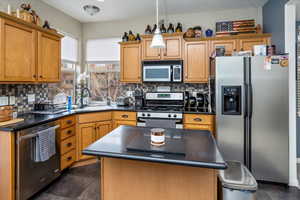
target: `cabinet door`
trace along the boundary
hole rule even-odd
[[[97,129],[95,137],[95,140],[97,140],[101,138],[107,134],[111,132],[112,128],[112,122],[110,121],[105,121],[103,122],[98,122],[96,125]]]
[[[133,83],[137,83],[141,82],[141,45],[139,44],[126,44],[121,46],[121,82]]]
[[[184,81],[188,83],[195,83],[200,82],[198,83],[207,82],[208,80],[208,71],[209,63],[208,48],[208,44],[206,41],[200,42],[187,42],[185,43],[184,68],[185,73],[184,76]]]
[[[38,77],[39,81],[44,82],[57,82],[60,80],[61,62],[61,43],[60,38],[55,37],[44,33],[38,32]]]
[[[250,50],[253,51],[253,46],[256,45],[269,45],[270,43],[270,39],[265,37],[257,37],[259,38],[254,38],[240,39],[239,42],[239,50],[242,51],[246,51]]]
[[[0,81],[15,82],[29,82],[36,81],[36,40],[37,34],[35,30],[31,29],[19,24],[2,19],[0,19],[0,48]]]
[[[122,125],[135,126],[136,126],[136,121],[130,121],[118,120],[114,120],[113,128],[115,129]]]
[[[79,125],[79,129],[78,133],[79,137],[77,143],[78,141],[78,158],[81,159],[88,158],[88,156],[83,156],[82,154],[82,150],[83,150],[95,141],[96,128],[96,124],[94,123],[89,123],[85,124],[81,124]]]
[[[210,54],[209,56],[211,56],[211,54],[215,51],[217,47],[224,47],[225,49],[225,55],[229,55],[231,56],[233,52],[237,50],[237,41],[235,40],[214,40],[216,41],[211,41],[210,44]]]
[[[161,58],[161,53],[160,49],[156,48],[152,48],[150,47],[152,42],[152,38],[147,38],[143,39],[143,60],[160,60]]]
[[[165,40],[166,48],[162,50],[163,52],[163,60],[167,60],[182,59],[182,37],[180,36],[177,37],[173,36],[171,37],[165,37]]]

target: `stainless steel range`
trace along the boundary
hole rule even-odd
[[[152,92],[150,93],[146,93],[144,99],[144,106],[139,110],[137,114],[138,120],[137,126],[144,127],[172,128],[183,129],[183,120],[184,98],[184,94],[179,92]]]

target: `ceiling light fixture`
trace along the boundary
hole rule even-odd
[[[163,39],[163,37],[160,30],[158,21],[159,19],[158,1],[159,0],[156,0],[156,21],[157,27],[154,33],[154,34],[151,45],[150,47],[153,48],[165,48],[165,43]]]
[[[99,12],[100,12],[100,8],[94,5],[85,5],[83,8],[85,12],[92,16],[93,16]]]

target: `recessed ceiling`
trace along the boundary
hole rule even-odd
[[[154,16],[155,10],[155,0],[104,0],[104,2],[96,0],[42,0],[46,3],[60,10],[78,20],[82,22],[108,21],[119,20],[138,17],[150,16]],[[215,10],[233,9],[255,7],[260,7],[264,5],[268,0],[160,0],[160,9],[163,14],[174,14],[192,12],[197,12]],[[89,4],[98,6],[102,10],[97,15],[91,16],[87,13],[83,11],[83,6]]]

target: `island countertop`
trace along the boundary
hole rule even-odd
[[[182,135],[181,140],[183,140],[184,148],[184,155],[171,154],[165,153],[152,153],[144,151],[128,151],[127,148],[128,144],[136,137],[142,135],[150,138],[150,128],[126,126],[121,126],[110,133],[86,148],[83,152],[83,154],[103,157],[108,157],[126,159],[172,164],[198,167],[216,169],[226,169],[227,166],[220,153],[215,140],[209,131],[173,129],[166,129],[166,135]]]

